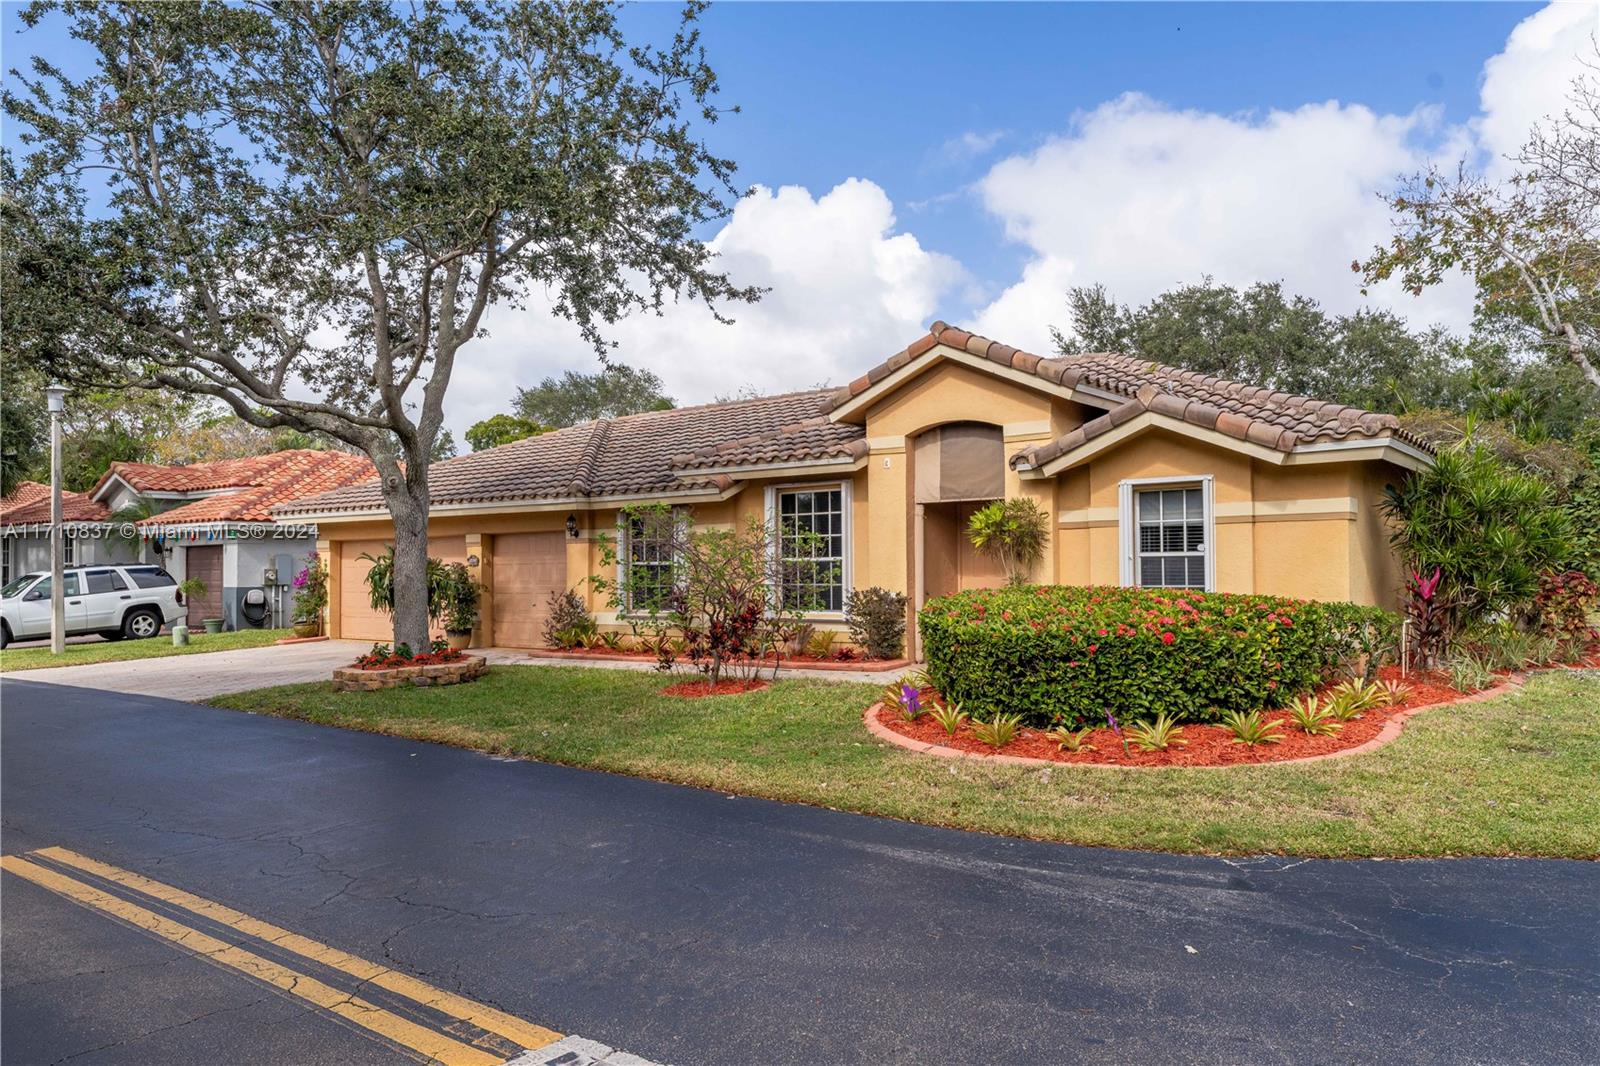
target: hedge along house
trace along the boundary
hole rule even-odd
[[[1048,360],[937,322],[931,332],[848,386],[595,421],[439,463],[432,470],[431,556],[466,563],[487,589],[477,644],[539,647],[550,593],[571,588],[584,595],[603,627],[627,627],[588,587],[602,565],[597,535],[617,538],[627,566],[663,567],[659,554],[619,525],[622,507],[658,502],[685,509],[697,527],[727,526],[757,516],[818,534],[838,580],[820,591],[819,626],[842,627],[846,591],[873,585],[907,593],[910,613],[932,596],[1003,582],[999,567],[973,550],[964,529],[971,512],[993,498],[1031,496],[1052,516],[1049,551],[1032,578],[1046,583],[1173,586],[1393,604],[1401,578],[1378,506],[1383,487],[1432,461],[1425,444],[1402,431],[1393,417],[1221,380],[1116,354]],[[363,555],[383,552],[391,527],[375,482],[279,506],[279,521],[316,521],[330,569],[330,635],[388,641],[392,622],[368,606]]]
[[[366,457],[338,451],[292,449],[260,456],[178,465],[114,462],[88,495],[94,503],[113,512],[144,514],[133,526],[149,560],[161,563],[176,579],[198,578],[207,589],[189,598],[188,624],[197,625],[205,618],[222,618],[225,628],[288,626],[292,607],[290,583],[316,544],[316,527],[273,522],[272,506],[366,480],[376,472]]]

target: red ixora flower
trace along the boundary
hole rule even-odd
[[[1170,645],[1176,640],[1175,635],[1171,632],[1164,632],[1161,637],[1163,644]]]

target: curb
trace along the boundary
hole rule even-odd
[[[303,644],[328,641],[330,638],[325,635],[310,637],[294,637],[279,639],[274,642],[274,646],[279,646]]]
[[[1387,721],[1378,734],[1357,746],[1332,752],[1288,759],[1206,766],[1158,766],[1092,762],[1070,762],[1032,757],[970,752],[942,745],[914,740],[889,728],[878,721],[877,712],[883,705],[881,701],[872,703],[863,714],[863,722],[871,735],[892,745],[911,752],[942,758],[1025,766],[1084,768],[1106,770],[1166,771],[1187,770],[1221,771],[1311,763],[1368,753],[1384,747],[1400,736],[1406,723],[1412,716],[1436,709],[1484,701],[1517,691],[1525,684],[1528,674],[1508,674],[1498,685],[1451,701],[1432,704],[1398,712]]]
[[[905,669],[913,663],[908,659],[872,660],[805,662],[782,660],[782,668],[786,670],[852,671],[857,672],[887,672]],[[526,652],[528,659],[547,659],[577,661],[597,661],[650,663],[656,661],[655,657],[647,654],[612,652],[574,652],[555,649],[537,649]]]

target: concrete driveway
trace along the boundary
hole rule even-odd
[[[334,640],[320,642],[252,648],[181,656],[77,665],[6,673],[0,677],[195,702],[234,692],[264,687],[329,679],[334,669],[348,664],[358,655],[370,649],[370,642]],[[492,649],[483,651],[491,662],[526,661],[525,653]]]

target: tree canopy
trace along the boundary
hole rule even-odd
[[[325,434],[372,457],[395,528],[396,640],[425,645],[428,469],[442,436],[443,402],[459,354],[482,333],[484,311],[496,301],[518,306],[533,285],[603,354],[606,326],[628,313],[659,311],[669,299],[702,303],[720,318],[727,304],[759,297],[715,268],[713,251],[695,235],[736,201],[732,162],[710,151],[700,134],[721,115],[692,4],[667,42],[627,41],[613,5],[601,3],[213,3],[30,4],[24,24],[58,16],[96,55],[93,73],[77,80],[39,56],[3,101],[25,153],[4,156],[4,223],[15,254],[6,255],[5,345],[67,380],[128,384],[214,397],[254,426]]]
[[[465,433],[468,443],[474,452],[496,447],[542,433],[546,428],[536,422],[510,414],[497,414],[469,426]]]
[[[612,364],[593,374],[567,371],[559,377],[548,377],[532,388],[519,388],[515,402],[517,415],[530,422],[556,428],[574,425],[583,421],[672,408],[675,402],[665,394],[662,381],[656,374],[624,364]]]

